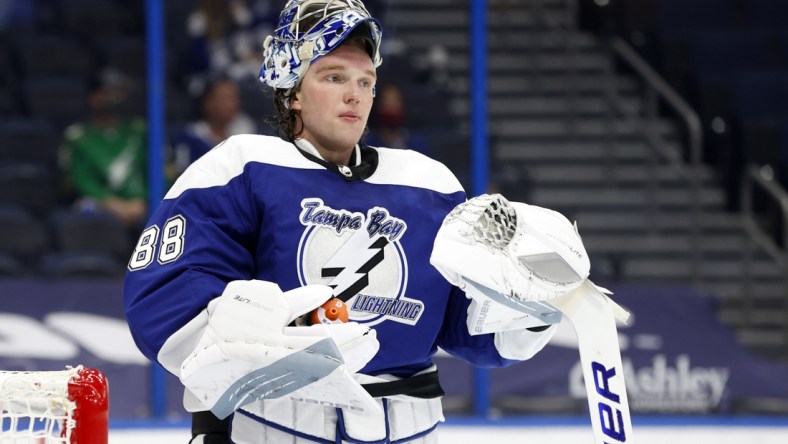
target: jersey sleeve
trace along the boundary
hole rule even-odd
[[[469,334],[466,324],[467,309],[470,304],[470,299],[466,298],[464,292],[457,287],[453,286],[446,310],[444,322],[437,339],[437,345],[450,354],[472,365],[488,368],[505,367],[520,361],[503,358],[498,351],[495,345],[495,334],[486,334],[473,336]]]
[[[256,229],[262,218],[261,209],[256,208],[251,198],[245,169],[236,166],[237,171],[227,174],[226,157],[215,149],[213,155],[205,157],[191,167],[180,177],[151,218],[141,236],[130,260],[124,284],[124,304],[128,323],[133,337],[139,348],[149,359],[154,360],[165,341],[202,311],[210,300],[220,295],[229,281],[253,279],[255,262],[250,245],[254,244]]]

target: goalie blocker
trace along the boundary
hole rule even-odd
[[[457,206],[445,219],[435,240],[431,262],[449,282],[460,287],[472,301],[468,311],[467,326],[471,334],[495,333],[498,345],[498,336],[541,325],[556,324],[565,316],[576,331],[595,440],[596,444],[632,442],[632,428],[615,321],[627,322],[629,314],[607,296],[610,292],[593,284],[589,279],[590,261],[576,226],[559,213],[545,208],[506,200],[502,195],[481,195]]]
[[[178,376],[186,388],[184,405],[193,415],[193,444],[227,443],[232,413],[232,435],[235,442],[254,442],[262,436],[275,442],[288,436],[309,436],[317,440],[326,439],[333,433],[342,433],[346,441],[379,441],[387,437],[390,429],[392,439],[401,439],[430,433],[442,419],[440,398],[443,394],[435,365],[408,378],[390,380],[357,373],[379,349],[375,331],[357,323],[320,323],[309,326],[292,326],[293,321],[321,306],[331,293],[331,288],[321,285],[311,285],[283,292],[272,281],[231,281],[221,296],[211,301],[206,309],[166,342],[158,357],[166,368]],[[283,431],[284,435],[275,438],[271,435]]]

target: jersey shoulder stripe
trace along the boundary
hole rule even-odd
[[[375,173],[366,181],[370,183],[400,185],[427,189],[447,194],[463,191],[462,185],[453,173],[442,163],[416,151],[404,149],[398,149],[379,147],[375,147],[379,154],[379,165]]]
[[[165,199],[173,199],[178,197],[187,190],[205,188],[224,185],[242,173],[245,166],[252,161],[290,168],[309,169],[322,169],[323,167],[305,158],[292,143],[273,136],[244,134],[230,137],[215,147],[188,167],[166,194]]]

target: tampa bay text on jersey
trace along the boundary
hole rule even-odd
[[[334,296],[347,302],[349,309],[349,318],[354,321],[374,325],[387,319],[410,325],[416,324],[424,310],[423,302],[405,297],[407,285],[407,260],[399,241],[407,231],[407,224],[403,220],[392,216],[386,208],[374,207],[368,210],[366,214],[328,207],[320,198],[306,198],[301,201],[300,223],[306,227],[299,243],[298,260],[299,278],[301,285],[321,283],[331,286],[334,290]]]

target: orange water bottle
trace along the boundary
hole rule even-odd
[[[313,311],[308,319],[308,325],[318,324],[322,323],[324,324],[343,323],[348,322],[348,311],[347,306],[340,298],[332,298]]]

